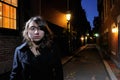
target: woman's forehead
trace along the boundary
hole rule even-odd
[[[38,24],[33,21],[32,20],[29,24],[29,26],[38,26]]]

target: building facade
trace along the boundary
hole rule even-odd
[[[100,18],[100,25],[99,23],[100,27],[100,45],[103,50],[103,51],[105,54],[106,55],[114,61],[119,68],[120,66],[120,31],[119,33],[120,29],[119,31],[120,27],[120,7],[119,3],[120,5],[120,0],[98,0],[98,10]]]

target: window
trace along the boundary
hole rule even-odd
[[[16,12],[17,4],[17,0],[1,0],[0,3],[0,28],[14,29],[18,28],[16,26]]]

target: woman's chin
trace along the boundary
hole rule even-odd
[[[33,41],[37,42],[41,40],[39,39],[34,39]]]

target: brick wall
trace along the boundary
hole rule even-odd
[[[21,38],[18,36],[9,36],[11,35],[7,36],[9,35],[6,36],[0,35],[0,74],[7,72],[11,69],[13,57],[14,51],[17,45],[18,46],[21,42]]]

